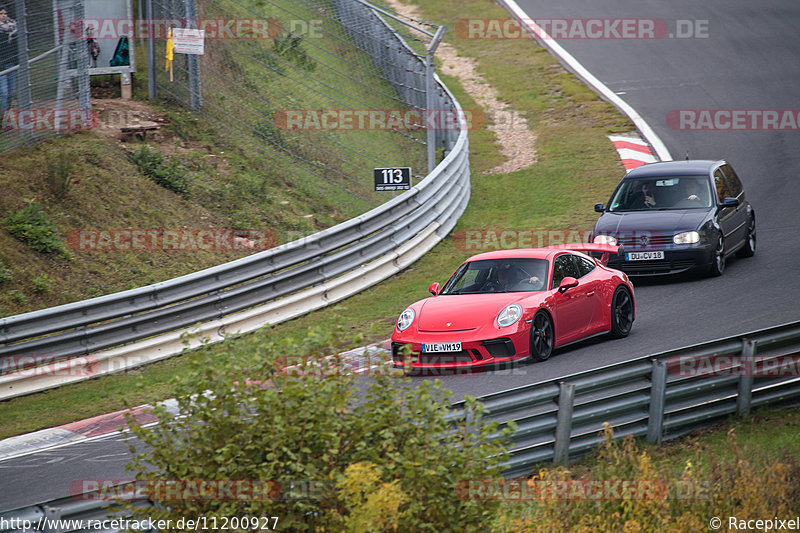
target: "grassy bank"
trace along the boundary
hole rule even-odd
[[[460,41],[453,31],[445,38],[454,44],[461,54],[476,58],[482,75],[517,112],[524,113],[537,137],[538,164],[509,174],[484,174],[502,162],[492,131],[482,129],[470,132],[472,191],[470,205],[453,233],[486,228],[496,231],[589,229],[595,217],[591,207],[598,196],[604,196],[617,182],[624,169],[606,135],[632,130],[632,126],[614,110],[562,69],[557,61],[530,40],[504,41],[490,45],[477,41]],[[123,408],[125,398],[132,404],[158,401],[170,396],[170,377],[181,373],[185,358],[226,358],[243,351],[257,350],[261,339],[297,336],[312,325],[338,324],[368,342],[388,338],[398,313],[410,302],[425,295],[431,281],[444,281],[461,259],[473,254],[455,239],[447,238],[426,256],[399,275],[341,303],[299,319],[124,374],[103,378],[1,403],[0,416],[3,420],[3,437]],[[477,0],[459,3],[458,9],[448,3],[422,2],[429,20],[451,25],[460,17],[503,16],[503,11]],[[466,110],[479,107],[454,78],[442,71],[442,78]],[[138,376],[145,387],[133,387]]]

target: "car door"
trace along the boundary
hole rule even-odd
[[[562,293],[557,291],[553,295],[553,310],[554,314],[556,345],[562,345],[581,338],[593,316],[593,308],[590,299],[594,290],[587,284],[579,280],[578,286],[569,289]],[[562,280],[566,277],[572,277],[577,279],[581,277],[578,267],[573,255],[569,253],[563,253],[555,258],[554,262],[551,289],[557,289]]]
[[[731,245],[734,246],[744,241],[747,232],[748,216],[745,194],[741,182],[730,164],[725,164],[720,167],[725,177],[726,182],[730,195],[738,200],[739,204],[735,209],[733,218],[735,221],[735,226],[731,233]]]
[[[608,320],[604,306],[603,283],[599,277],[595,262],[588,258],[573,253],[573,258],[577,265],[580,276],[579,280],[581,284],[586,287],[587,304],[591,310],[591,314],[587,321],[586,326],[582,334],[585,336],[591,335],[608,330]]]
[[[738,224],[738,214],[735,207],[723,207],[718,209],[717,218],[717,222],[722,231],[724,238],[724,248],[726,252],[738,242],[735,235]],[[722,202],[725,198],[734,197],[728,187],[721,168],[717,168],[713,174],[718,204]]]

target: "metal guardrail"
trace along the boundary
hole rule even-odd
[[[504,475],[510,477],[529,474],[535,465],[545,462],[565,463],[595,448],[602,439],[600,435],[604,423],[609,423],[618,437],[628,434],[658,443],[709,425],[733,415],[746,415],[755,407],[797,404],[800,398],[800,358],[796,357],[788,375],[772,375],[752,376],[747,362],[758,353],[770,353],[761,360],[761,368],[773,369],[775,374],[783,374],[783,369],[768,364],[783,355],[796,354],[800,345],[800,321],[784,325],[642,357],[629,361],[488,395],[479,399],[489,411],[487,418],[505,425],[513,420],[519,427],[512,437],[510,460],[506,461]],[[86,493],[0,513],[0,532],[21,530],[12,528],[2,529],[13,519],[28,520],[35,525],[42,517],[68,519],[98,519],[108,514],[109,502]],[[684,361],[710,362],[712,356],[741,356],[740,360],[716,375],[699,373],[688,375],[673,371]],[[463,401],[453,405],[453,420],[464,416]],[[147,506],[150,502],[142,500],[140,505]]]
[[[519,428],[511,437],[510,458],[504,465],[504,475],[511,477],[529,473],[535,464],[547,461],[562,464],[594,449],[600,441],[604,423],[610,424],[618,436],[646,437],[656,443],[720,421],[732,415],[747,415],[753,407],[800,402],[800,356],[789,360],[789,366],[778,366],[781,356],[798,353],[800,346],[800,321],[780,326],[638,358],[633,360],[488,395],[480,399],[488,410],[487,419],[500,422],[501,429],[513,420]],[[461,402],[454,405],[454,417],[463,416]],[[738,356],[729,361],[718,356]]]
[[[101,374],[118,371],[178,353],[184,349],[178,333],[198,323],[213,324],[213,334],[200,328],[200,335],[213,342],[224,339],[224,331],[243,332],[293,317],[350,296],[390,276],[417,259],[450,232],[468,203],[470,190],[467,127],[462,108],[437,77],[436,109],[450,109],[461,118],[459,130],[437,132],[437,142],[444,146],[446,157],[427,177],[409,191],[360,216],[307,237],[251,256],[156,284],[78,302],[0,319],[0,358],[45,355],[63,357],[94,355],[86,364],[102,363],[81,377],[74,371],[70,379],[57,379],[54,372],[27,372],[24,376],[9,374],[0,376],[0,400]],[[408,46],[376,12],[357,2],[337,2],[337,9],[348,9],[348,16],[361,9],[363,19],[371,22],[350,35],[364,50],[375,44],[376,35],[386,43],[385,49]],[[405,52],[393,61],[376,61],[380,68],[398,70],[393,75],[410,99],[421,96],[403,84],[408,68],[425,69],[420,57]],[[137,355],[122,361],[119,346],[145,346],[135,351]],[[264,318],[254,318],[265,303]]]

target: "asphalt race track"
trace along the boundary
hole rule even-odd
[[[673,110],[796,110],[800,107],[800,39],[794,22],[800,18],[800,4],[787,0],[771,0],[755,4],[741,0],[716,3],[695,1],[667,2],[628,0],[572,0],[565,2],[518,0],[518,5],[534,20],[548,21],[597,18],[654,19],[663,20],[671,33],[689,32],[689,20],[701,37],[650,39],[559,39],[558,43],[643,116],[664,142],[675,160],[690,155],[691,159],[728,159],[742,178],[748,198],[757,213],[757,254],[751,259],[729,258],[724,275],[713,279],[687,275],[670,278],[635,280],[637,317],[628,339],[609,341],[591,340],[557,352],[547,363],[486,372],[479,376],[454,376],[441,378],[457,397],[490,393],[670,349],[754,330],[800,319],[800,269],[796,255],[800,229],[800,184],[794,180],[800,171],[800,131],[686,131],[672,128],[666,117]],[[599,197],[595,201],[606,203],[609,197]]]
[[[711,279],[690,277],[636,281],[637,319],[629,338],[615,341],[588,341],[560,351],[546,362],[441,379],[460,399],[465,394],[482,395],[644,355],[800,319],[800,268],[795,258],[800,226],[800,188],[794,180],[800,175],[800,128],[792,131],[687,131],[671,128],[666,119],[670,111],[685,109],[778,110],[800,108],[800,39],[795,22],[800,19],[800,5],[792,0],[768,0],[756,3],[738,0],[713,3],[698,1],[657,2],[653,0],[574,0],[558,3],[541,0],[519,0],[519,4],[533,19],[618,18],[664,19],[670,29],[677,28],[676,19],[707,22],[705,37],[649,39],[558,40],[560,44],[590,71],[637,110],[663,139],[675,159],[683,158],[688,151],[692,158],[726,158],[736,167],[757,214],[758,248],[752,259],[730,259],[723,277]],[[124,466],[128,459],[126,436],[116,436],[0,462],[1,511],[68,495],[70,484],[77,480],[127,478]],[[605,203],[608,196],[595,199]]]

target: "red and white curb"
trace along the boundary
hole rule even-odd
[[[158,424],[151,405],[142,405],[137,407],[97,416],[59,426],[0,440],[0,461],[6,460],[78,443],[90,441],[121,434],[128,429],[127,414],[131,415],[142,425]],[[371,372],[379,373],[392,364],[391,355],[391,340],[349,350],[339,354],[341,367],[334,369],[344,374],[370,375]],[[173,417],[179,415],[178,400],[170,399],[159,403]],[[289,370],[295,366],[288,366],[283,370]]]
[[[653,154],[649,144],[637,136],[609,136],[609,138],[616,149],[623,164],[627,172],[645,164],[659,161],[659,159]]]

